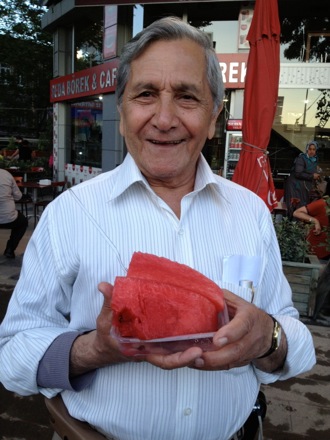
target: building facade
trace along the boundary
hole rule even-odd
[[[75,184],[115,167],[121,163],[126,153],[124,142],[119,133],[119,120],[116,104],[116,74],[121,47],[138,30],[165,15],[176,15],[205,31],[211,38],[218,56],[226,89],[225,106],[219,118],[215,138],[206,144],[203,151],[212,168],[217,171],[224,166],[228,121],[242,121],[244,94],[244,83],[249,47],[246,37],[253,15],[254,3],[236,0],[211,2],[174,2],[164,1],[160,3],[146,1],[141,5],[125,0],[114,3],[108,0],[49,0],[45,3],[48,9],[43,18],[43,28],[54,35],[54,77],[50,86],[50,98],[53,105],[54,125],[54,164],[57,177],[61,179],[65,177],[70,184]],[[278,0],[281,28],[281,63],[277,114],[275,118],[269,147],[271,166],[275,175],[289,170],[293,159],[309,140],[316,139],[320,144],[320,159],[326,174],[330,175],[330,28],[327,4],[322,0],[314,0],[312,5],[305,0]]]

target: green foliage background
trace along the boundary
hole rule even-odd
[[[23,134],[27,136],[38,137],[43,130],[49,115],[49,82],[52,77],[52,68],[53,61],[52,36],[42,31],[41,26],[41,18],[45,11],[38,1],[7,0],[0,2],[0,61],[1,65],[0,86],[0,131],[10,134]]]
[[[283,261],[305,262],[305,258],[309,252],[310,248],[310,243],[306,239],[310,227],[302,222],[293,221],[286,217],[285,217],[280,221],[274,221],[274,225],[280,249],[281,255]]]

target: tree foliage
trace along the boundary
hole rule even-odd
[[[21,132],[37,136],[44,125],[49,107],[49,82],[52,77],[52,39],[50,35],[43,32],[41,28],[41,17],[45,12],[38,1],[6,0],[6,2],[0,1],[0,61],[1,65],[0,88],[0,122],[2,131]]]
[[[281,43],[288,45],[284,51],[284,56],[290,60],[296,60],[300,62],[306,61],[307,41],[309,35],[314,35],[310,40],[311,42],[308,57],[308,62],[330,62],[330,27],[329,18],[319,16],[306,18],[297,17],[285,18],[282,23],[281,28]],[[319,119],[319,126],[324,128],[330,117],[330,95],[328,90],[321,90],[322,94],[317,104],[316,118]],[[315,35],[315,29],[318,30],[319,35]]]
[[[51,46],[52,39],[50,35],[42,31],[41,26],[41,18],[46,10],[41,4],[40,0],[0,0],[0,34],[5,35],[9,35],[17,39],[21,39],[33,41],[37,44]]]
[[[322,90],[322,94],[317,104],[317,111],[315,117],[320,120],[319,125],[321,127],[325,127],[325,126],[330,118],[330,91],[328,90]]]
[[[329,62],[330,44],[330,39],[329,35],[330,29],[329,17],[319,17],[302,18],[298,17],[285,18],[281,25],[281,44],[287,44],[287,47],[284,52],[285,57],[290,60],[305,61],[306,55],[306,50],[308,34],[315,32],[316,28],[320,32],[324,31],[324,35],[322,36],[312,38],[312,42],[309,55],[309,61],[325,62]]]

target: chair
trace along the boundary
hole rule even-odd
[[[38,200],[39,201],[34,202],[34,228],[36,225],[38,217],[39,219],[40,217],[42,212],[49,203],[53,200],[66,189],[67,182],[65,181],[56,181],[51,183],[51,194],[47,194],[47,198]]]
[[[66,189],[67,182],[65,181],[54,181],[53,183],[52,181],[53,195],[53,199],[54,199]]]
[[[29,218],[28,213],[28,208],[29,204],[31,207],[33,204],[32,200],[30,196],[24,193],[23,192],[22,198],[14,203],[17,205],[20,205],[20,211],[28,218]],[[23,176],[14,176],[14,178],[17,184],[23,183],[22,182],[23,180]]]
[[[50,422],[55,432],[53,439],[74,440],[106,440],[106,437],[92,428],[88,423],[80,421],[70,416],[64,404],[61,396],[57,395],[51,399],[45,398],[45,403],[50,415]]]

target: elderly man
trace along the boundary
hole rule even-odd
[[[290,288],[283,274],[281,260],[270,214],[264,202],[253,193],[212,173],[201,153],[205,141],[214,135],[216,121],[222,107],[223,87],[218,61],[207,35],[176,18],[165,18],[152,24],[127,44],[122,53],[117,86],[120,128],[129,152],[122,165],[61,195],[45,211],[28,245],[20,278],[1,329],[0,378],[5,387],[23,395],[40,392],[49,397],[60,393],[71,415],[88,422],[109,439],[130,440],[227,440],[233,437],[251,413],[261,384],[289,378],[311,368],[316,361],[310,332],[298,319],[298,314],[292,305]],[[117,341],[110,336],[112,285],[117,275],[124,276],[134,251],[147,252],[189,265],[223,287],[231,321],[217,331],[212,339],[218,350],[204,353],[198,346],[173,354],[147,354],[142,358],[126,357],[120,352]],[[250,288],[240,285],[241,274],[253,266],[254,297]]]

